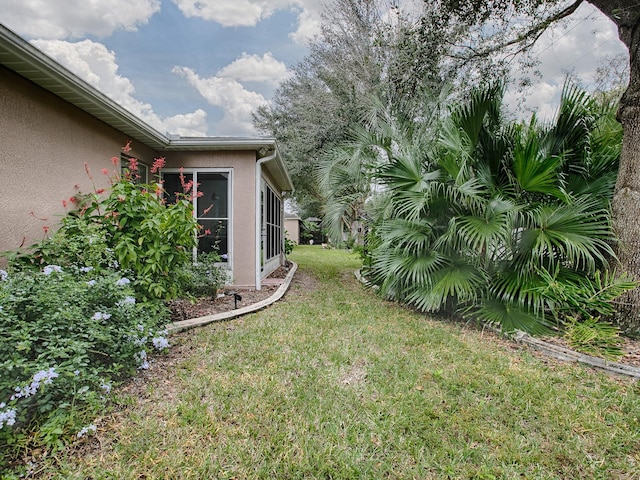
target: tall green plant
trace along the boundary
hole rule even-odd
[[[550,125],[541,125],[534,117],[528,125],[505,123],[500,113],[503,88],[499,85],[475,91],[466,102],[453,106],[439,128],[439,135],[417,148],[411,138],[396,142],[388,163],[379,168],[379,179],[386,187],[386,203],[377,219],[378,246],[372,251],[370,277],[388,297],[411,304],[425,311],[450,311],[501,325],[506,330],[521,329],[532,332],[543,332],[558,325],[559,316],[575,313],[589,314],[589,304],[577,313],[576,306],[586,298],[585,293],[600,271],[607,271],[614,255],[611,245],[614,240],[608,206],[620,145],[620,131],[612,122],[613,109],[603,108],[575,89],[566,87],[556,121]],[[596,280],[608,282],[604,290],[621,292],[634,286],[629,280],[607,273]],[[562,291],[564,296],[552,294]]]
[[[180,293],[180,285],[171,274],[176,270],[192,262],[192,252],[197,243],[199,226],[193,215],[192,196],[194,192],[193,183],[183,181],[184,192],[178,195],[175,203],[167,204],[164,198],[164,192],[160,181],[150,184],[139,184],[137,160],[131,159],[128,168],[121,175],[119,158],[114,156],[113,163],[118,170],[110,173],[106,168],[103,173],[110,176],[111,187],[107,193],[102,189],[96,189],[91,193],[73,197],[74,208],[63,218],[60,228],[49,238],[14,256],[13,261],[15,266],[30,266],[38,268],[48,264],[105,269],[120,269],[131,273],[136,290],[145,297],[154,299],[173,298]],[[164,158],[157,158],[151,172],[158,174],[164,165]]]

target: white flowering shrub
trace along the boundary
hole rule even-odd
[[[47,265],[39,271],[0,271],[0,403],[0,473],[16,456],[20,448],[39,446],[54,450],[61,447],[65,441],[90,434],[95,428],[88,427],[97,408],[104,405],[114,384],[140,369],[148,368],[148,353],[168,348],[167,332],[161,330],[168,317],[168,311],[160,301],[138,303],[130,280],[122,274],[89,268],[76,268]]]

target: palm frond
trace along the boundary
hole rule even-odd
[[[540,146],[537,140],[534,136],[530,135],[523,144],[518,144],[514,149],[513,154],[512,167],[515,178],[520,188],[524,191],[534,193],[541,193],[553,196],[564,200],[566,196],[559,185],[558,170],[562,162],[562,158],[557,156],[551,156],[545,157],[541,155]]]
[[[609,258],[614,258],[614,253],[608,242],[614,239],[609,219],[609,212],[602,208],[599,202],[587,197],[576,199],[570,204],[557,207],[549,206],[540,206],[527,213],[524,227],[520,235],[516,253],[523,258],[545,260],[549,261],[551,265],[558,263],[591,272],[595,270],[597,265],[606,265]]]
[[[501,301],[494,298],[488,298],[483,300],[477,308],[467,309],[466,312],[481,321],[491,324],[499,326],[504,333],[512,333],[516,331],[522,331],[537,335],[549,334],[554,328],[554,324],[550,322],[544,316],[537,314],[523,306],[506,301]]]
[[[406,302],[423,311],[440,311],[448,304],[465,304],[476,300],[481,289],[479,287],[485,283],[486,279],[481,271],[461,259],[457,259],[432,274],[432,278],[428,285],[417,285],[406,297]]]
[[[451,220],[448,230],[454,240],[452,247],[459,250],[469,250],[482,257],[482,261],[488,260],[497,261],[498,257],[505,251],[505,245],[508,241],[514,225],[513,217],[518,208],[513,202],[501,199],[493,199],[486,203],[483,214],[475,215],[464,215]]]
[[[457,128],[461,129],[472,146],[477,145],[481,130],[485,126],[492,126],[499,122],[500,114],[500,109],[504,92],[504,87],[502,83],[473,91],[468,101],[459,104],[452,109],[451,115],[451,119]]]

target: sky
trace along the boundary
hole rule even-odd
[[[254,136],[258,134],[252,127],[251,114],[258,106],[269,102],[279,83],[290,76],[292,67],[306,56],[308,42],[319,30],[322,1],[314,0],[0,0],[0,22],[161,132],[192,136]],[[587,84],[592,81],[595,69],[609,58],[626,53],[613,24],[589,4],[583,4],[569,22],[545,33],[538,43],[534,55],[540,62],[538,68],[541,75],[525,93],[513,89],[507,92],[506,101],[522,112],[537,111],[542,118],[553,115],[568,71]],[[527,73],[514,70],[515,76]]]

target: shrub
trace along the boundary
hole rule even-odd
[[[195,263],[186,265],[178,271],[177,276],[182,288],[185,293],[198,297],[208,296],[215,297],[217,290],[221,288],[225,285],[227,279],[225,270],[217,265],[221,260],[220,256],[215,252],[199,254]]]
[[[161,300],[182,294],[178,271],[193,269],[192,285],[209,289],[223,277],[212,256],[204,256],[199,264],[191,269],[192,253],[197,241],[198,224],[193,216],[193,183],[183,181],[184,191],[173,204],[165,204],[162,183],[137,184],[137,160],[131,159],[128,171],[120,176],[120,158],[114,157],[115,172],[104,171],[113,186],[108,192],[95,188],[91,194],[77,194],[68,201],[76,206],[63,218],[59,229],[48,238],[24,251],[10,255],[9,272],[0,270],[0,384],[0,470],[4,469],[21,451],[41,447],[44,452],[58,449],[69,439],[89,434],[96,427],[87,423],[106,402],[111,386],[140,369],[148,368],[148,352],[168,348],[166,332],[161,330],[170,315]],[[151,172],[156,173],[164,166],[164,159],[156,159]]]
[[[286,237],[285,236],[284,243],[284,249],[285,255],[290,255],[297,244],[296,242]]]
[[[97,407],[104,404],[112,385],[137,369],[148,368],[147,357],[150,350],[167,348],[166,332],[161,330],[168,317],[168,312],[161,302],[138,303],[130,281],[116,272],[102,271],[88,267],[77,270],[48,264],[41,271],[3,272],[0,282],[0,336],[4,339],[0,346],[0,468],[5,467],[23,448],[40,446],[52,451],[60,448],[65,440],[75,436],[95,413]]]
[[[112,187],[105,197],[103,190],[97,189],[89,194],[79,194],[69,200],[78,207],[63,218],[60,229],[50,238],[30,247],[28,251],[14,255],[11,260],[15,268],[33,268],[38,269],[47,264],[53,264],[69,267],[91,266],[101,270],[117,268],[129,271],[135,289],[142,297],[169,299],[180,295],[179,284],[175,282],[172,273],[192,261],[192,252],[197,244],[197,233],[200,227],[193,215],[192,195],[194,190],[192,182],[183,182],[184,193],[177,195],[176,203],[166,204],[161,181],[151,184],[137,184],[137,160],[131,159],[126,174],[110,173],[106,169],[102,172],[109,177]],[[160,158],[154,162],[153,173],[158,173],[164,165],[164,159]],[[119,168],[120,159],[114,156],[113,163]],[[127,144],[125,151],[130,151]]]

